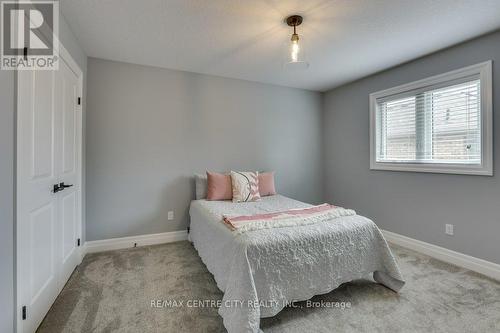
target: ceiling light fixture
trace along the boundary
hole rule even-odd
[[[287,59],[284,65],[286,69],[291,69],[295,70],[300,69],[306,69],[309,67],[309,63],[304,60],[304,52],[302,42],[299,46],[299,36],[296,31],[296,27],[300,25],[303,20],[302,16],[297,15],[293,15],[286,18],[285,21],[288,26],[293,26],[293,33],[290,40],[289,48],[287,54]]]

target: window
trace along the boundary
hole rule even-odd
[[[370,99],[370,169],[387,170],[492,175],[492,62],[483,63],[371,94]]]

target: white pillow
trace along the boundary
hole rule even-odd
[[[231,171],[231,175],[233,198],[233,202],[244,202],[257,201],[261,199],[259,193],[258,176],[258,172],[239,172]]]
[[[197,200],[204,199],[207,197],[207,175],[205,174],[196,174],[194,175],[195,179],[195,192],[196,198]]]

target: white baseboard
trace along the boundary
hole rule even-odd
[[[136,246],[134,245],[141,246],[152,245],[187,240],[188,236],[186,229],[181,231],[179,231],[142,235],[109,239],[90,241],[85,242],[84,247],[84,253],[90,253],[129,248]]]
[[[500,265],[498,264],[457,252],[438,246],[384,230],[382,230],[385,237],[388,242],[422,253],[439,260],[453,264],[457,266],[477,272],[500,281]]]

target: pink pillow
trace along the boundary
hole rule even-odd
[[[207,172],[207,200],[232,200],[232,188],[231,177],[232,176],[213,172]]]
[[[258,177],[259,183],[259,192],[261,196],[265,196],[274,195],[276,194],[274,179],[274,171],[272,172],[259,173]]]

